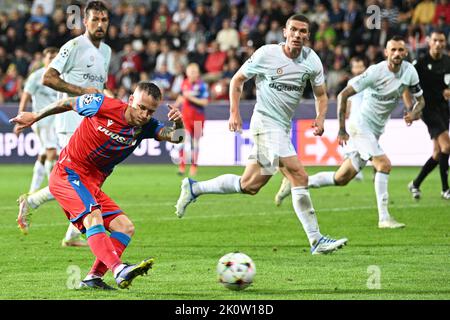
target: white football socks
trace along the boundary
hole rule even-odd
[[[376,172],[374,182],[376,196],[377,200],[377,204],[379,216],[379,221],[387,220],[390,216],[388,210],[388,203],[389,199],[388,188],[388,184],[389,174],[384,173],[380,172]]]
[[[334,178],[335,172],[320,172],[316,174],[308,177],[308,186],[312,188],[318,188],[326,186],[334,186],[335,184]]]
[[[317,218],[314,210],[312,204],[308,189],[305,187],[293,187],[291,190],[293,206],[298,218],[300,221],[307,236],[311,246],[313,246],[322,236],[320,233]]]
[[[49,190],[49,186],[46,187],[41,189],[28,196],[28,204],[31,208],[36,209],[44,203],[54,199],[53,195],[52,195]]]
[[[227,174],[216,177],[210,180],[197,182],[192,185],[192,189],[193,193],[197,196],[203,194],[221,194],[242,193],[240,183],[241,176],[236,175],[232,174]]]
[[[52,171],[54,164],[55,166],[56,160],[46,160],[44,164],[45,169],[45,173],[46,173],[48,179],[49,179],[51,171]]]
[[[39,189],[45,177],[45,167],[41,162],[37,160],[34,165],[32,179],[29,191],[29,193],[32,193]]]
[[[81,232],[71,223],[69,223],[69,225],[65,235],[65,240],[68,241],[76,239],[81,236]]]

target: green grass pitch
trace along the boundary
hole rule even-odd
[[[0,299],[261,299],[450,299],[450,202],[440,199],[440,183],[437,169],[422,186],[423,198],[420,202],[413,201],[405,185],[416,175],[418,168],[393,168],[390,179],[390,212],[396,219],[408,225],[402,230],[377,230],[377,214],[371,168],[365,168],[365,181],[352,182],[348,186],[311,190],[312,199],[318,216],[321,232],[334,237],[349,237],[349,243],[344,249],[328,256],[310,256],[305,235],[288,199],[279,209],[273,205],[273,197],[281,180],[280,175],[275,176],[259,194],[253,197],[242,195],[204,195],[190,206],[185,217],[180,220],[174,215],[174,206],[179,193],[180,177],[176,176],[176,167],[167,165],[120,165],[105,184],[104,191],[112,197],[130,217],[136,228],[136,233],[123,258],[133,264],[149,256],[157,258],[154,267],[149,276],[136,278],[130,290],[107,292],[69,289],[73,284],[89,270],[94,257],[88,248],[63,248],[59,245],[67,226],[66,218],[55,201],[44,205],[33,216],[33,223],[29,235],[23,236],[19,231],[15,222],[17,212],[16,197],[28,188],[32,171],[32,166],[4,166],[0,167],[0,235],[0,270],[1,282]],[[253,285],[241,292],[227,290],[218,283],[215,271],[216,263],[221,256],[231,251],[241,251],[253,258],[257,271]],[[225,173],[242,173],[242,167],[201,167],[197,179],[204,180]],[[310,174],[327,168],[306,168]],[[112,276],[109,272],[105,279],[110,284],[114,284]],[[380,288],[376,289],[376,279],[380,279]]]

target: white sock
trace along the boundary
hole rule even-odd
[[[49,179],[51,171],[52,171],[53,167],[56,162],[56,160],[46,160],[44,164],[45,169],[45,173],[46,173],[48,179]]]
[[[118,266],[113,270],[114,278],[116,278],[119,272],[120,273],[126,266],[125,264],[121,264]]]
[[[48,186],[44,188],[43,188],[28,196],[28,205],[29,205],[34,209],[38,208],[38,207],[44,203],[54,199],[54,198],[50,192]]]
[[[64,240],[69,241],[78,238],[81,234],[81,232],[71,223],[70,222],[67,230],[66,233]]]
[[[45,168],[43,164],[39,161],[36,161],[34,165],[33,172],[32,181],[30,186],[29,193],[32,193],[39,189],[44,179],[45,175]]]
[[[388,184],[389,174],[383,173],[378,171],[375,175],[374,183],[378,209],[379,217],[379,221],[387,220],[390,216],[388,210],[388,202],[389,198],[388,189]]]
[[[192,190],[195,195],[208,194],[221,194],[242,193],[240,183],[241,176],[236,175],[232,174],[226,174],[217,177],[210,180],[197,182],[192,185]]]
[[[314,210],[312,204],[308,189],[305,187],[293,187],[291,190],[293,206],[298,218],[300,221],[307,236],[311,246],[313,246],[322,236],[319,230],[319,227],[316,215]]]
[[[335,184],[334,178],[335,172],[320,172],[316,174],[308,177],[308,186],[312,188],[318,188],[326,186],[334,186]]]

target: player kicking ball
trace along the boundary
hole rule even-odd
[[[165,126],[152,117],[161,100],[161,91],[155,84],[148,82],[140,82],[127,103],[117,99],[111,99],[99,93],[73,97],[57,101],[37,113],[23,112],[9,121],[17,124],[19,131],[48,116],[72,110],[83,116],[83,120],[66,147],[61,151],[59,159],[51,174],[49,184],[50,190],[72,224],[87,236],[87,242],[96,258],[90,271],[79,286],[108,290],[114,289],[102,280],[108,269],[112,271],[119,288],[128,288],[136,277],[145,274],[152,267],[154,259],[150,258],[132,266],[121,262],[121,256],[128,245],[134,233],[134,225],[117,204],[102,191],[101,187],[115,166],[127,158],[139,145],[142,140],[151,138],[176,143],[182,142],[184,133],[181,113],[175,108],[169,107],[168,119],[174,122],[173,126]],[[105,231],[111,232],[109,237]]]

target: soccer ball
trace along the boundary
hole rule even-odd
[[[248,287],[253,281],[256,271],[255,265],[251,258],[245,254],[238,252],[230,253],[223,256],[219,261],[217,265],[217,271],[219,282],[223,284],[227,288],[233,290],[242,290]]]

